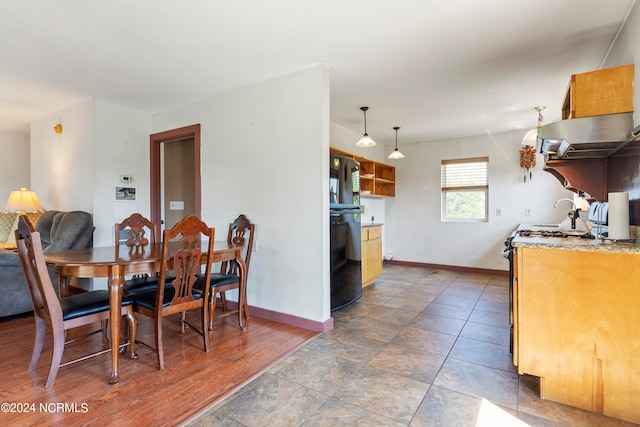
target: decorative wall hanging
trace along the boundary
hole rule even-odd
[[[538,137],[538,129],[542,126],[543,117],[541,113],[546,107],[544,106],[538,106],[533,109],[538,112],[538,122],[536,127],[525,134],[521,143],[523,147],[519,150],[520,158],[520,167],[525,169],[524,176],[524,182],[527,183],[527,177],[530,181],[532,178],[532,170],[536,164],[536,148]]]

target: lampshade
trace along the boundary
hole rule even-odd
[[[529,130],[525,135],[522,140],[521,145],[526,146],[531,146],[535,147],[537,145],[538,133],[538,129],[536,126],[536,128]]]
[[[367,133],[365,133],[362,137],[356,144],[357,146],[362,147],[371,147],[376,145],[376,143],[369,137]]]
[[[22,213],[32,212],[36,211],[43,212],[44,210],[35,192],[22,187],[21,189],[12,191],[6,204],[5,210],[9,212]]]
[[[365,106],[360,108],[363,112],[364,116],[364,126],[365,130],[364,134],[356,144],[357,146],[362,147],[371,147],[376,145],[372,138],[371,139],[367,133],[366,120],[366,111],[370,108]]]
[[[534,147],[537,145],[538,135],[538,130],[542,125],[543,117],[541,113],[546,107],[544,106],[538,106],[533,109],[538,112],[538,122],[536,127],[528,131],[525,135],[522,140],[521,145],[526,146],[530,146]]]
[[[399,128],[400,127],[395,127],[392,129],[394,129],[396,133],[395,140],[395,148],[392,152],[388,157],[390,159],[401,159],[405,157],[398,149],[397,144],[397,135]]]

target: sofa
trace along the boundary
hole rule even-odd
[[[3,212],[0,217],[0,318],[25,313],[33,310],[33,306],[17,251],[13,250],[16,246],[14,231],[17,227],[18,214]],[[36,229],[40,234],[45,254],[66,250],[91,247],[93,242],[93,232],[95,230],[90,213],[79,211],[63,211],[52,210],[39,214],[34,213],[27,215]],[[55,285],[58,280],[50,269],[50,274]],[[7,231],[8,223],[12,224],[12,229]]]

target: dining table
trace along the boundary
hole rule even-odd
[[[140,274],[151,274],[159,272],[160,268],[162,252],[162,243],[156,243],[145,246],[131,247],[124,245],[95,247],[62,251],[44,255],[46,263],[53,265],[55,273],[60,277],[61,294],[65,292],[63,288],[68,280],[98,278],[107,278],[107,283],[109,295],[109,328],[111,340],[112,367],[108,382],[113,385],[119,381],[119,359],[121,316],[121,306],[125,277]],[[217,263],[227,261],[236,262],[238,266],[239,280],[238,307],[238,323],[241,330],[246,331],[246,320],[244,315],[246,307],[246,265],[243,259],[243,249],[242,245],[215,240],[211,263]],[[202,262],[206,264],[206,250],[202,257]]]

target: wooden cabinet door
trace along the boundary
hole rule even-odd
[[[382,243],[381,239],[377,239],[369,242],[370,249],[370,255],[374,279],[382,274]]]
[[[518,366],[519,373],[540,376],[540,394],[542,398],[640,424],[640,407],[637,400],[640,395],[640,341],[638,333],[640,322],[640,255],[620,252],[599,252],[535,248],[518,248]]]
[[[373,271],[373,266],[371,260],[371,244],[367,241],[362,241],[362,283],[364,287],[372,283],[375,279]]]
[[[382,272],[382,252],[381,227],[377,226],[372,227],[365,227],[362,231],[362,280],[363,286],[371,285]]]

